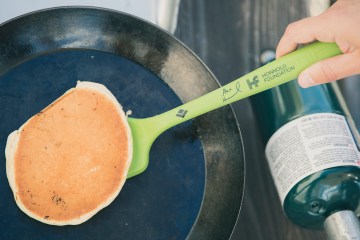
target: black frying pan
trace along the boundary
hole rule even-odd
[[[132,109],[134,117],[148,117],[168,110],[219,87],[217,80],[197,57],[174,37],[153,25],[128,15],[110,10],[87,8],[56,8],[26,15],[0,25],[0,149],[4,150],[7,136],[12,131],[18,128],[29,118],[76,84],[77,79],[103,83],[111,90],[126,110]],[[149,167],[144,173],[127,181],[122,191],[112,204],[81,225],[60,227],[43,224],[25,215],[16,205],[6,177],[4,153],[0,163],[0,239],[177,239],[216,240],[229,238],[238,217],[244,189],[244,158],[242,142],[236,119],[231,108],[227,106],[170,129],[159,137],[152,147]]]

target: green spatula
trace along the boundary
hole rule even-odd
[[[168,129],[176,125],[218,108],[287,82],[297,78],[300,72],[316,62],[342,53],[335,43],[324,43],[316,42],[304,47],[265,65],[222,87],[198,98],[166,112],[152,117],[141,119],[127,118],[131,129],[133,140],[133,159],[127,177],[129,178],[139,174],[146,170],[149,160],[149,152],[152,144],[159,135]]]

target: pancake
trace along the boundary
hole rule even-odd
[[[16,202],[20,209],[29,216],[44,223],[54,225],[76,225],[86,221],[99,211],[110,204],[119,193],[125,182],[132,157],[132,143],[130,127],[121,106],[113,95],[104,85],[90,82],[78,82],[77,86],[71,89],[43,110],[31,118],[17,130],[9,135],[5,151],[7,177]]]

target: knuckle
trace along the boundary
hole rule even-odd
[[[320,70],[321,74],[321,82],[328,82],[336,80],[338,80],[338,74],[337,76],[336,72],[333,67],[329,64],[325,62],[326,63],[321,64]]]
[[[285,34],[292,35],[296,28],[296,23],[291,23],[286,27],[285,32]]]

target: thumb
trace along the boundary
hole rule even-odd
[[[359,54],[355,52],[351,52],[353,53],[341,54],[341,55],[326,59],[312,65],[306,69],[299,75],[298,80],[300,86],[305,88],[316,85],[333,81],[337,80],[353,75],[360,73],[360,61]]]

